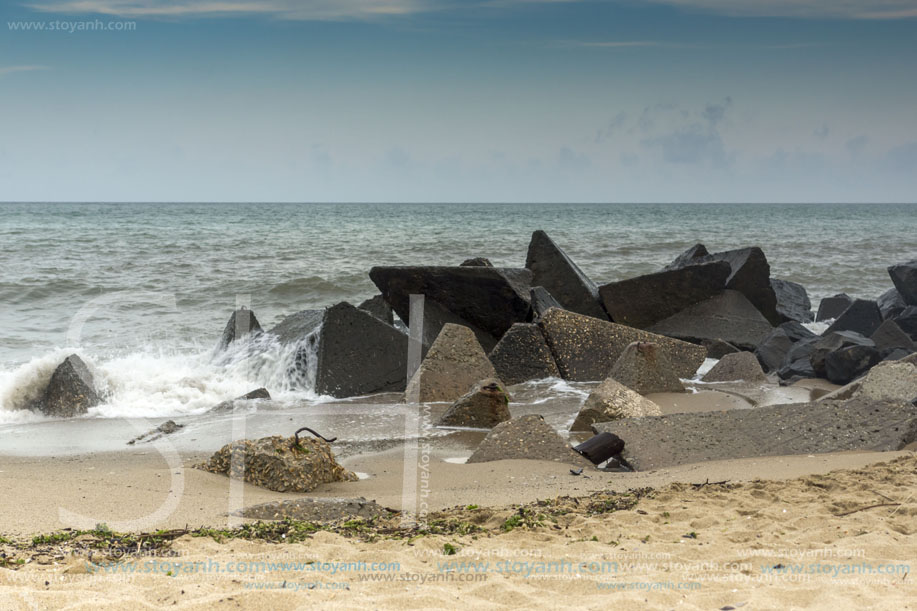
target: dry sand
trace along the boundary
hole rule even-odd
[[[587,472],[588,477],[570,475],[567,466],[530,461],[461,465],[432,460],[430,509],[474,503],[481,508],[448,514],[484,526],[486,533],[365,542],[322,531],[304,543],[282,545],[235,540],[219,544],[208,538],[180,537],[173,546],[178,558],[132,558],[135,573],[89,573],[84,557],[34,559],[17,570],[0,569],[0,609],[144,609],[455,608],[720,609],[729,606],[745,609],[913,609],[917,594],[910,568],[917,558],[917,457],[909,452],[780,457],[715,462],[644,473]],[[167,500],[172,470],[155,454],[100,455],[65,459],[2,459],[4,535],[24,535],[60,528],[60,506],[110,525],[140,516]],[[515,510],[491,508],[567,494],[581,497],[595,490],[622,490],[646,486],[657,488],[632,509],[597,515],[587,513],[588,498],[561,504],[569,512],[543,520],[544,526],[501,532],[500,527]],[[230,487],[225,477],[184,469],[184,492],[176,510],[158,527],[226,526]],[[348,459],[348,467],[375,474],[370,480],[322,487],[319,496],[367,496],[391,507],[400,507],[402,474],[399,457],[387,455]],[[227,564],[241,562],[368,563],[332,573],[331,565],[297,569],[255,565],[251,573],[225,573]],[[491,562],[470,578],[437,564],[443,561]],[[244,486],[245,505],[287,496]],[[184,574],[190,564],[172,565],[173,577],[160,562],[205,563],[210,569]],[[730,486],[691,486],[708,481],[730,480]],[[459,548],[457,556],[443,555],[445,542]],[[398,567],[372,571],[371,563],[393,563]],[[882,503],[899,504],[854,511]]]

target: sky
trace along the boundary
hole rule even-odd
[[[177,0],[5,0],[0,7],[0,201],[794,202],[917,202],[917,0]]]

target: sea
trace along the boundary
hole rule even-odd
[[[844,291],[854,297],[875,298],[892,286],[886,266],[917,257],[917,205],[857,204],[425,204],[369,203],[350,204],[290,203],[0,203],[0,431],[47,419],[25,408],[38,396],[56,366],[69,354],[78,353],[90,366],[106,400],[82,419],[156,419],[204,416],[214,405],[265,385],[281,405],[319,405],[328,400],[286,381],[285,355],[279,352],[255,362],[214,357],[214,348],[232,311],[240,304],[251,308],[266,329],[296,311],[325,307],[344,300],[357,303],[378,293],[367,273],[374,265],[456,265],[470,257],[487,257],[495,266],[522,267],[532,231],[544,229],[597,285],[655,271],[699,241],[712,252],[757,244],[766,252],[773,276],[804,284],[816,309],[820,298]],[[543,389],[564,395],[579,392],[557,380]]]

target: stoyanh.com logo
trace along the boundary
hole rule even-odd
[[[61,32],[71,34],[81,32],[115,32],[136,31],[138,24],[134,21],[104,21],[97,19],[96,20],[78,21],[51,20],[43,21],[7,21],[8,30],[12,31],[35,32]]]

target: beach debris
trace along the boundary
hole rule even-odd
[[[917,258],[907,262],[893,265],[888,268],[888,273],[906,305],[917,306]]]
[[[238,407],[238,402],[245,402],[253,400],[271,400],[271,394],[263,387],[252,391],[234,399],[222,402],[213,407],[211,411],[217,412],[230,411]]]
[[[665,392],[684,392],[685,388],[679,379],[673,372],[667,358],[661,351],[658,344],[651,342],[632,342],[616,361],[610,372],[609,376],[637,393],[642,394]]]
[[[580,468],[572,469],[571,467],[570,472],[571,474],[577,476],[582,475],[584,470],[581,466]]]
[[[358,308],[369,313],[390,325],[394,325],[394,318],[392,309],[385,301],[382,295],[380,294],[362,302]]]
[[[546,423],[541,415],[532,414],[501,423],[492,429],[467,461],[468,464],[510,459],[527,459],[560,462],[580,466],[591,466],[591,463],[571,448],[568,444],[551,426]]]
[[[263,330],[253,311],[244,307],[241,307],[233,312],[223,331],[218,347],[219,350],[225,350],[231,343],[243,339],[251,334],[255,335],[260,334]]]
[[[95,387],[93,376],[86,364],[77,354],[71,354],[54,371],[41,399],[36,406],[43,414],[54,417],[71,417],[85,414],[89,408],[99,405],[102,401]]]
[[[704,382],[722,382],[742,380],[748,382],[763,382],[767,379],[756,356],[748,351],[725,355],[702,378]]]
[[[562,305],[552,296],[548,290],[541,286],[536,286],[531,289],[530,293],[532,312],[532,318],[533,322],[537,322],[547,311],[553,307],[564,309]]]
[[[387,302],[404,322],[410,325],[409,298],[410,294],[424,294],[426,301],[435,302],[463,321],[498,339],[516,322],[525,322],[529,314],[530,302],[531,272],[525,269],[470,266],[441,267],[429,266],[372,267],[369,273],[370,278],[377,286]]]
[[[532,271],[532,285],[543,287],[566,309],[579,314],[595,317],[602,320],[608,320],[608,316],[600,301],[598,288],[554,241],[543,230],[537,230],[532,234],[527,253],[525,267]]]
[[[731,266],[726,261],[711,261],[653,273],[604,285],[599,288],[599,293],[605,308],[614,322],[640,328],[646,328],[677,313],[686,308],[723,292],[726,287],[726,282],[731,273]]]
[[[374,501],[361,498],[304,498],[276,501],[245,507],[232,513],[233,516],[262,520],[281,520],[288,519],[327,524],[346,520],[359,519],[366,520],[389,515],[394,513]]]
[[[209,472],[226,475],[261,487],[280,492],[310,492],[323,483],[343,481],[357,481],[358,477],[338,464],[329,444],[321,439],[274,436],[253,440],[239,440],[224,446],[198,467]]]
[[[741,291],[727,290],[718,295],[684,309],[670,317],[656,323],[647,329],[651,332],[687,341],[698,343],[710,339],[719,339],[730,343],[742,349],[753,350],[768,337],[773,328],[771,324]]]
[[[691,378],[703,362],[706,355],[706,349],[701,346],[666,337],[645,331],[552,307],[541,319],[538,324],[543,332],[563,378],[572,381],[591,381],[604,380],[616,361],[631,343],[637,341],[653,342],[659,345],[660,350],[667,358],[676,376],[680,378]]]
[[[515,323],[489,354],[489,359],[495,368],[497,376],[509,386],[527,381],[561,377],[554,358],[541,330],[535,323]]]
[[[455,401],[447,411],[435,425],[441,427],[465,427],[490,429],[502,422],[510,420],[511,416],[508,406],[510,398],[501,381],[495,378],[489,378],[476,383],[470,391]]]
[[[405,395],[408,401],[428,402],[435,401],[453,401],[462,396],[479,380],[497,377],[496,372],[470,328],[452,324],[446,324],[430,348],[417,371],[408,383]]]
[[[917,345],[901,328],[894,320],[885,320],[879,327],[869,338],[875,343],[877,349],[884,351],[893,350],[899,348],[911,352],[917,351]]]
[[[865,400],[889,400],[908,401],[917,395],[917,365],[901,361],[888,361],[879,364],[871,369],[861,378],[820,398],[819,401],[834,400],[858,399]]]
[[[857,299],[828,327],[824,334],[841,331],[851,331],[867,337],[873,334],[882,323],[882,316],[876,301]]]
[[[315,437],[320,439],[328,443],[332,443],[336,441],[338,437],[330,438],[330,439],[325,437],[319,433],[308,427],[302,427],[294,432],[294,438],[293,447],[298,446],[300,442],[299,434],[304,431],[308,432]]]
[[[804,286],[795,282],[775,278],[771,278],[771,284],[777,299],[777,313],[783,321],[811,322],[815,319],[811,308],[811,302]]]
[[[572,448],[596,465],[603,463],[614,457],[619,457],[625,446],[625,442],[618,436],[607,432],[603,432]]]
[[[406,334],[373,315],[346,302],[341,302],[322,311],[306,310],[290,316],[269,332],[285,344],[301,344],[301,353],[296,360],[296,366],[300,371],[302,380],[310,379],[309,368],[314,367],[314,389],[316,393],[341,398],[380,392],[395,392],[404,390],[406,377],[408,340]]]
[[[892,319],[907,307],[907,305],[901,295],[896,288],[891,288],[881,294],[876,301],[878,307],[884,320]]]
[[[127,442],[128,445],[133,445],[138,442],[142,441],[151,442],[155,441],[165,436],[176,432],[186,425],[176,423],[172,420],[168,420],[162,424],[139,436]]]
[[[571,431],[586,431],[591,430],[593,424],[623,418],[640,418],[650,416],[662,416],[661,409],[658,405],[617,381],[613,377],[608,377],[590,393],[579,412],[571,427]]]
[[[489,259],[482,257],[477,257],[473,258],[467,259],[460,264],[460,266],[471,267],[494,267]]]
[[[764,456],[803,455],[856,450],[887,451],[899,450],[916,439],[917,431],[917,407],[906,401],[876,401],[861,399],[851,399],[844,401],[824,400],[801,404],[788,404],[760,407],[756,409],[674,414],[653,418],[633,418],[594,424],[593,432],[612,432],[626,441],[623,456],[639,471],[707,461]]]
[[[845,293],[839,293],[829,297],[823,298],[820,303],[816,316],[816,322],[837,319],[853,302],[853,298]]]

